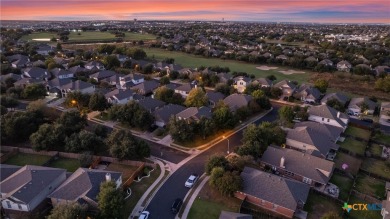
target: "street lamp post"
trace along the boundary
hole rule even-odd
[[[231,153],[230,152],[230,143],[229,139],[224,136],[223,135],[224,140],[226,138],[228,143],[228,147],[227,154]]]

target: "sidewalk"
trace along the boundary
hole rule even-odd
[[[189,212],[191,208],[193,203],[197,197],[200,191],[208,180],[209,180],[210,176],[206,176],[199,185],[196,189],[192,194],[187,204],[186,205],[182,215],[181,218],[187,218]],[[184,203],[187,198],[185,196]],[[177,219],[179,218],[177,215],[175,219]]]
[[[151,192],[157,185],[162,179],[164,177],[166,169],[165,168],[164,164],[159,160],[154,158],[153,161],[157,163],[159,166],[161,170],[161,172],[159,176],[155,181],[147,190],[142,196],[137,203],[129,217],[129,219],[131,219],[135,217],[138,217],[140,214],[145,208],[145,206],[142,206],[143,203]],[[158,187],[150,197],[149,196],[149,200],[147,200],[148,203],[150,199],[152,199],[154,195],[158,190]],[[131,198],[131,197],[132,196],[128,197]],[[160,186],[162,185],[161,183]]]

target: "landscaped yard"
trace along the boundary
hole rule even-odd
[[[322,217],[325,214],[329,212],[335,212],[341,215],[342,213],[342,206],[335,202],[320,195],[313,192],[310,192],[308,198],[304,207],[304,210],[308,212],[308,219],[318,219]]]
[[[122,175],[123,182],[127,182],[126,181],[129,177],[133,175],[133,174],[137,169],[139,167],[135,166],[127,165],[114,163],[110,163],[106,169],[106,170],[110,171],[121,172],[122,174]]]
[[[352,156],[348,155],[344,153],[338,152],[334,161],[335,163],[337,168],[342,169],[342,165],[345,164],[349,165],[348,166],[348,167],[345,171],[355,175],[358,173],[362,160]]]
[[[347,150],[356,154],[364,156],[365,150],[367,143],[363,141],[359,141],[349,137],[348,137],[346,138],[345,138],[344,142],[341,142],[337,143],[339,144],[341,148],[347,149]]]
[[[381,134],[377,134],[372,138],[375,140],[381,142],[385,144],[390,145],[390,135]]]
[[[260,70],[255,68],[261,65],[259,64],[253,64],[231,60],[224,60],[217,58],[206,58],[201,56],[197,56],[181,52],[171,51],[155,48],[142,48],[147,54],[148,58],[153,58],[158,60],[162,60],[166,58],[172,58],[175,60],[175,64],[179,64],[185,67],[191,67],[193,68],[203,66],[209,67],[218,65],[222,67],[229,67],[232,73],[233,71],[242,72],[246,72],[250,74],[253,74],[257,77],[265,77],[272,74],[276,76],[278,82],[279,81],[285,79],[297,81],[300,83],[305,82],[309,79],[310,73],[305,70],[306,73],[302,74],[298,74],[284,75],[278,71],[285,70],[293,68],[278,67],[278,69],[266,70]]]
[[[44,155],[27,154],[23,153],[19,153],[9,158],[5,163],[6,164],[22,166],[29,165],[36,165],[40,166],[44,164],[52,157]]]
[[[132,195],[125,201],[125,205],[123,213],[123,218],[128,218],[137,203],[142,196],[145,192],[153,183],[158,177],[159,176],[161,171],[158,165],[157,168],[153,171],[151,173],[150,177],[143,178],[140,182],[133,182],[130,187],[132,192]]]
[[[349,178],[348,177],[338,173],[334,173],[331,179],[330,178],[330,182],[338,186],[340,191],[339,198],[340,199],[346,201],[348,200],[349,193],[351,189],[353,184],[353,180]]]
[[[366,171],[388,178],[390,181],[390,160],[386,161],[370,158],[366,158],[368,159],[365,159],[362,165],[362,169],[366,170]]]
[[[80,164],[79,160],[75,159],[67,158],[57,158],[59,159],[53,161],[48,165],[51,167],[56,168],[60,168],[65,169],[69,172],[73,172],[77,170],[80,166]]]
[[[200,218],[209,219],[218,219],[220,214],[222,210],[235,212],[239,212],[239,208],[241,201],[234,197],[228,197],[222,196],[219,192],[214,189],[210,187],[207,182],[202,189],[198,196],[195,200],[191,208],[187,218],[190,219],[196,219]]]
[[[348,213],[347,213],[349,217],[347,218],[360,219],[382,219],[380,212],[381,212],[380,210],[378,211],[367,210],[361,211],[352,210]],[[373,204],[366,201],[364,201],[354,196],[351,196],[349,201],[348,204],[361,204],[359,203],[366,204]],[[341,207],[340,208],[341,210]]]
[[[372,143],[369,149],[370,153],[374,156],[381,157],[382,155],[383,147],[377,144],[373,143]]]
[[[380,199],[385,198],[385,182],[381,180],[377,179],[375,179],[364,174],[358,174],[358,176],[356,182],[356,190],[360,192],[371,196]]]
[[[369,140],[371,133],[369,130],[367,130],[359,128],[352,126],[350,126],[346,129],[345,134],[356,137],[364,139],[367,141]]]

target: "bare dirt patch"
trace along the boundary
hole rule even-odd
[[[266,71],[270,70],[274,70],[279,68],[277,67],[273,67],[262,65],[263,66],[259,66],[255,68],[261,70],[266,70]]]
[[[282,71],[278,71],[281,73],[285,75],[299,74],[303,74],[306,73],[302,71],[290,70],[284,70]]]

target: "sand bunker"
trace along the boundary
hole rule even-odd
[[[50,38],[34,38],[36,39],[31,39],[34,41],[50,41]]]
[[[278,67],[271,67],[263,65],[262,66],[256,67],[256,69],[263,70],[271,70],[278,69]]]
[[[278,71],[281,73],[285,75],[298,74],[303,74],[306,72],[300,71],[290,70],[284,71],[286,70],[282,71]]]

